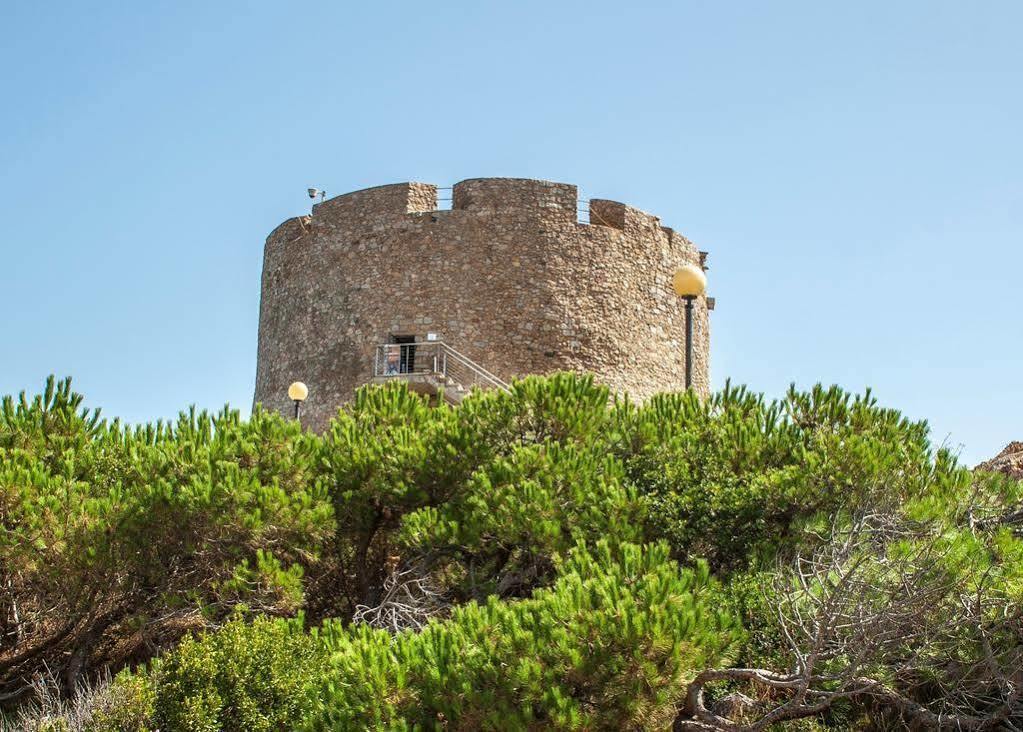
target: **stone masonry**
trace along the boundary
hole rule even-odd
[[[664,225],[656,217],[612,200],[589,201],[590,224],[579,223],[576,186],[536,180],[491,178],[466,180],[454,185],[451,210],[437,210],[437,186],[420,183],[401,183],[351,192],[314,205],[312,215],[289,219],[272,232],[266,241],[263,266],[255,402],[290,415],[292,408],[285,391],[292,381],[303,381],[310,387],[302,422],[320,431],[356,388],[372,380],[376,346],[400,335],[424,340],[428,331],[504,380],[562,370],[591,372],[614,390],[641,400],[657,392],[681,390],[684,384],[684,305],[671,288],[672,273],[684,263],[702,264],[702,256],[688,239]],[[709,387],[709,318],[706,298],[699,298],[694,309],[694,389],[705,395]]]

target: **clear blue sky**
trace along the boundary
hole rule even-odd
[[[3,285],[0,394],[38,388],[48,373],[71,374],[91,403],[135,422],[173,415],[188,405],[250,407],[263,239],[282,219],[308,211],[307,185],[335,192],[412,179],[445,185],[470,176],[522,176],[577,183],[584,195],[622,200],[654,213],[711,252],[714,383],[730,378],[771,395],[819,381],[858,390],[870,384],[882,401],[931,422],[935,440],[959,448],[971,464],[1023,435],[1023,294],[1023,4],[1019,0],[860,2],[493,2],[3,3],[0,54],[0,269]]]

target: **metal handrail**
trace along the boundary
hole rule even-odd
[[[508,384],[492,373],[442,341],[425,341],[421,342],[380,344],[375,348],[374,365],[374,377],[407,377],[414,374],[439,376],[456,381],[463,387],[482,386],[506,390],[510,388]],[[464,368],[469,374],[459,374]],[[451,368],[456,364],[463,369]]]
[[[497,386],[506,389],[510,388],[509,385],[491,372],[473,361],[449,345],[440,342],[445,351],[453,355],[462,361],[471,368],[477,371],[483,376],[494,383]]]

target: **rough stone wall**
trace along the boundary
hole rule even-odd
[[[589,224],[578,223],[576,186],[524,179],[470,179],[454,185],[451,210],[437,210],[437,187],[418,183],[395,184],[345,194],[314,206],[312,216],[289,219],[268,236],[264,256],[255,402],[290,415],[287,386],[298,379],[310,386],[302,422],[319,431],[358,387],[372,379],[375,347],[396,335],[414,335],[422,341],[428,331],[505,380],[529,374],[568,370],[590,371],[613,389],[637,399],[684,388],[684,303],[671,292],[671,276],[682,263],[702,263],[694,244],[646,213],[614,201],[591,200]],[[705,395],[709,386],[709,325],[705,297],[694,308],[694,387]]]

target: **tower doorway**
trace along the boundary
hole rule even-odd
[[[391,335],[391,342],[399,345],[399,373],[413,373],[415,368],[415,345],[416,339],[415,335]]]

